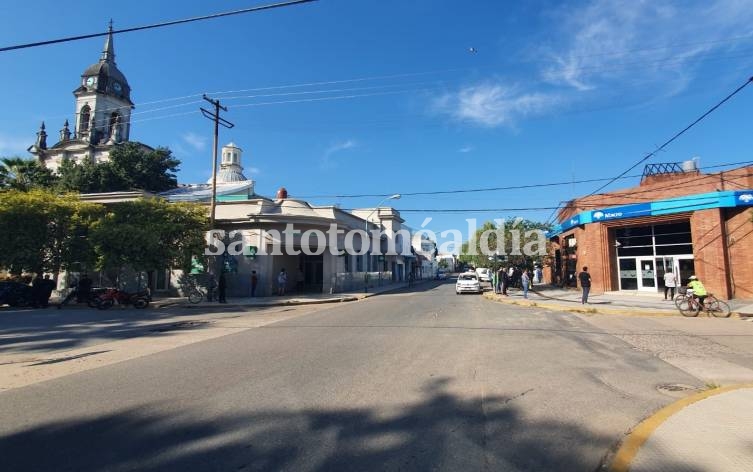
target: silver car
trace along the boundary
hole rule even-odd
[[[459,275],[457,279],[456,286],[456,294],[467,293],[483,293],[480,283],[478,276],[475,272],[467,272]]]

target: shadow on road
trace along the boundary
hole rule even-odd
[[[166,335],[177,330],[198,329],[204,326],[200,324],[192,325],[173,320],[182,314],[174,311],[140,310],[131,309],[107,311],[91,310],[28,310],[16,313],[5,313],[0,320],[0,353],[17,352],[36,352],[73,349],[81,346],[92,340],[112,341],[147,335]],[[174,319],[160,323],[160,319]],[[190,312],[195,315],[200,313]]]
[[[578,425],[525,417],[514,403],[531,390],[509,397],[459,397],[447,391],[449,379],[439,379],[426,384],[420,401],[402,407],[398,412],[367,408],[319,409],[315,408],[225,412],[207,417],[207,409],[184,410],[168,414],[169,405],[152,404],[91,418],[78,418],[35,426],[0,437],[0,453],[6,470],[100,471],[105,470],[189,470],[255,471],[262,470],[360,471],[383,470],[449,470],[594,471],[617,438],[607,437]],[[669,463],[666,470],[676,470]]]

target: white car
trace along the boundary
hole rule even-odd
[[[476,270],[476,274],[477,274],[480,281],[485,282],[491,282],[492,273],[490,269],[486,268],[477,268]]]
[[[478,275],[474,272],[467,272],[459,275],[457,279],[456,286],[456,294],[467,293],[481,293],[484,291],[481,287]]]

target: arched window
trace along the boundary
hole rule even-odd
[[[116,126],[120,124],[120,117],[118,113],[117,112],[113,112],[110,117],[109,124],[109,128],[110,136],[114,135]]]
[[[90,114],[90,107],[86,105],[80,109],[79,125],[79,132],[83,134],[89,130]]]

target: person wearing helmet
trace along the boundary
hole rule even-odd
[[[707,296],[707,292],[704,286],[701,282],[695,275],[689,276],[688,289],[693,289],[693,297],[697,299],[701,307],[705,306],[704,305],[704,301]]]

